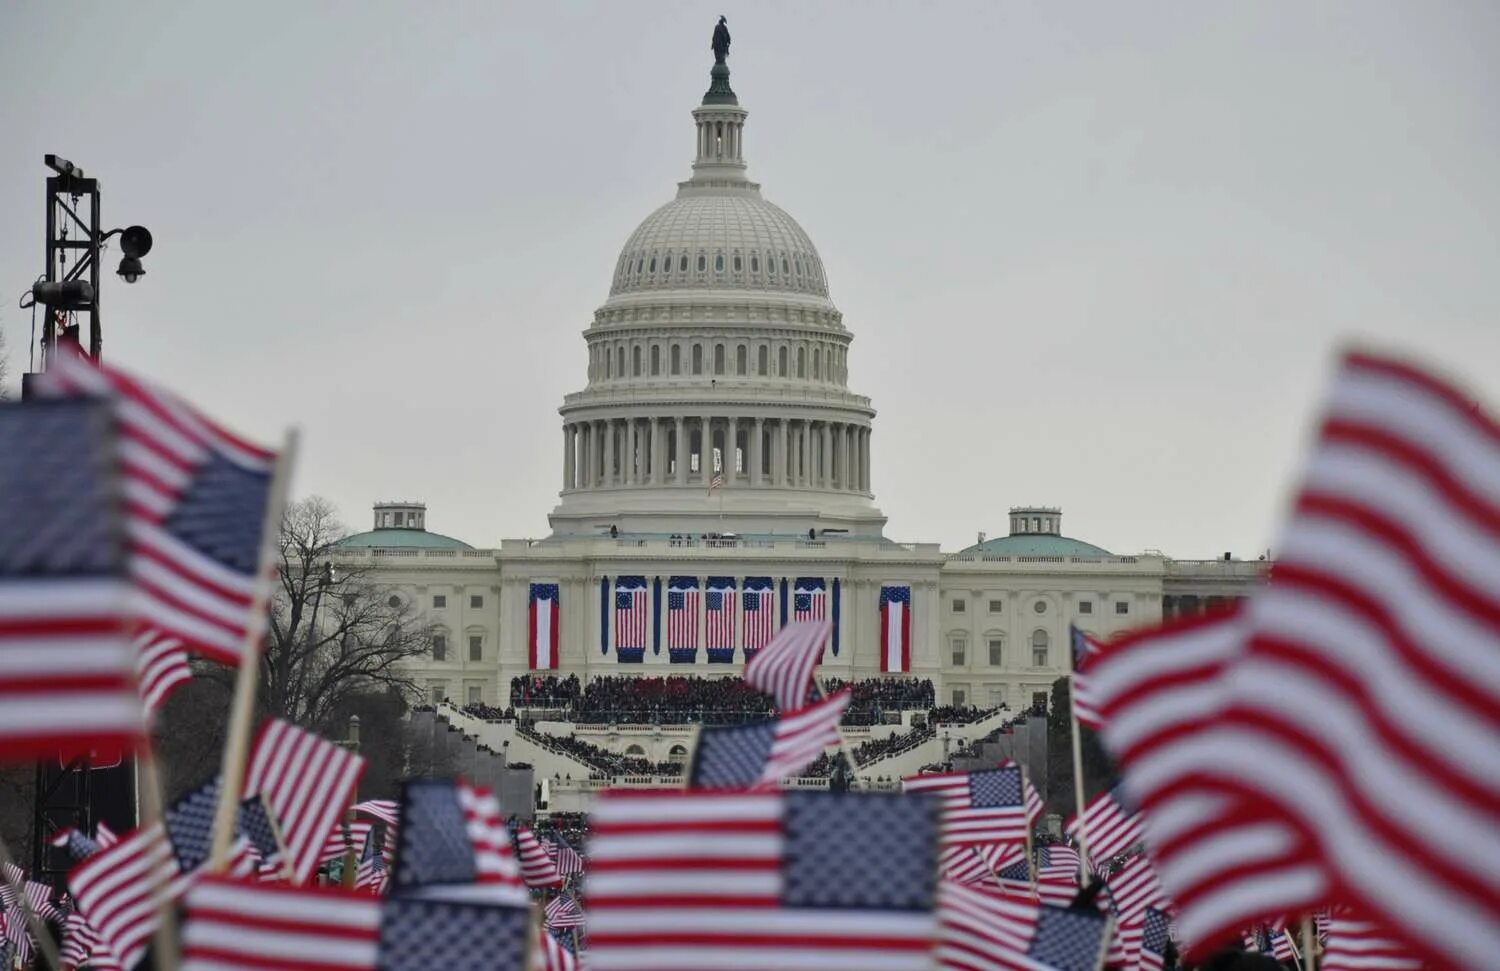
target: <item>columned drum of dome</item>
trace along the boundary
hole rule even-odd
[[[868,398],[849,392],[846,379],[851,335],[831,300],[821,259],[808,236],[789,214],[767,201],[745,172],[745,111],[730,87],[727,64],[715,64],[709,92],[694,112],[694,158],[691,177],[680,184],[675,198],[649,215],[627,240],[615,265],[609,296],[584,334],[588,350],[587,386],[564,400],[561,502],[549,517],[556,535],[595,533],[605,524],[626,532],[733,532],[748,534],[801,534],[810,529],[879,535],[885,520],[872,501],[869,443],[874,411]]]

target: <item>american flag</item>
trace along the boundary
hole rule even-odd
[[[617,648],[645,649],[647,643],[648,603],[648,590],[644,577],[618,577],[615,582],[615,644]]]
[[[1167,955],[1172,946],[1169,919],[1165,912],[1155,908],[1147,908],[1143,919],[1137,967],[1143,971],[1163,971]]]
[[[126,968],[133,967],[145,953],[147,942],[156,928],[158,898],[170,899],[179,872],[172,848],[159,824],[132,831],[114,845],[89,857],[69,873],[68,884],[76,903],[94,931]]]
[[[265,971],[272,968],[293,971],[374,971],[377,967],[383,902],[367,895],[326,888],[298,888],[214,876],[203,879],[188,893],[182,935],[182,971]],[[442,943],[434,939],[434,949]]]
[[[140,692],[147,712],[152,715],[158,711],[172,692],[193,678],[187,652],[179,639],[158,634],[148,630],[137,634],[133,646],[136,653]]]
[[[537,971],[577,971],[579,964],[578,957],[555,935],[539,927],[538,932],[539,939],[537,960],[533,961],[532,967]]]
[[[1007,842],[981,846],[970,844],[942,846],[940,850],[940,866],[944,878],[967,884],[992,882],[994,873],[1019,861],[1024,862],[1025,856],[1024,843]]]
[[[384,846],[387,829],[383,823],[368,831],[362,846],[354,883],[355,889],[367,890],[377,895],[383,894],[386,888],[389,873],[384,856]]]
[[[743,620],[743,650],[747,660],[771,641],[775,625],[775,597],[773,580],[768,577],[748,577],[744,579],[741,609]]]
[[[527,886],[534,889],[561,886],[563,880],[555,863],[548,855],[540,842],[528,826],[521,824],[516,827],[516,837],[521,875]]]
[[[277,455],[237,437],[171,395],[116,370],[99,367],[80,354],[56,354],[37,389],[44,396],[106,398],[114,403],[120,434],[130,571],[135,581],[139,614],[147,625],[220,662],[237,666],[251,630],[260,624],[257,575],[272,566],[261,563],[262,525],[272,500],[271,487]]]
[[[746,663],[743,674],[746,682],[775,698],[777,708],[784,712],[794,711],[806,705],[816,667],[822,657],[823,648],[831,632],[831,625],[822,621],[791,623],[782,629],[768,644]]]
[[[1076,839],[1082,826],[1086,831],[1089,852],[1093,861],[1101,863],[1124,854],[1143,841],[1144,834],[1140,816],[1126,808],[1123,794],[1117,786],[1097,796],[1085,806],[1081,822],[1078,816],[1071,818],[1066,825],[1066,834]]]
[[[559,872],[565,876],[575,874],[583,873],[585,868],[583,858],[565,841],[560,837],[543,844],[549,856],[555,861]]]
[[[1399,361],[1356,353],[1345,357],[1268,584],[1252,598],[1249,645],[1230,667],[1227,712],[1193,749],[1204,773],[1241,791],[1247,809],[1275,824],[1298,824],[1314,833],[1324,872],[1354,904],[1438,964],[1479,968],[1500,955],[1500,855],[1495,854],[1500,823],[1500,682],[1488,660],[1500,655],[1500,573],[1493,569],[1500,544],[1500,425],[1483,413],[1469,393]],[[1283,901],[1282,912],[1312,910]]]
[[[585,915],[572,896],[560,894],[545,906],[544,915],[547,926],[554,928],[568,928],[581,926],[585,925]]]
[[[708,490],[710,496],[715,490],[723,488],[724,484],[724,479],[722,463],[722,455],[720,449],[715,448],[713,451],[713,471]]]
[[[586,883],[590,935],[589,966],[597,971],[675,968],[731,968],[740,971],[828,968],[880,968],[886,971],[927,971],[936,927],[936,863],[938,811],[935,801],[891,793],[782,792],[778,793],[631,791],[608,791],[598,798],[591,815],[590,870]]]
[[[496,798],[488,790],[460,781],[419,780],[404,784],[391,886],[391,895],[524,908],[529,901]]]
[[[180,894],[186,885],[197,878],[198,872],[210,855],[215,812],[221,787],[217,778],[179,797],[163,814],[166,836],[175,857],[178,883],[173,892],[174,896]],[[237,813],[235,843],[231,854],[236,860],[245,861],[253,854],[256,865],[261,861],[280,863],[281,852],[274,826],[260,797],[256,796],[242,802]]]
[[[1134,921],[1143,917],[1147,906],[1169,911],[1169,900],[1148,857],[1139,854],[1110,875],[1107,882],[1116,911],[1123,920]]]
[[[697,577],[674,576],[669,579],[667,598],[667,644],[669,651],[696,651],[699,645],[698,616],[700,592]]]
[[[1067,907],[1077,896],[1079,889],[1080,859],[1077,851],[1070,847],[1053,844],[1044,844],[1036,847],[1036,875],[1038,888],[1043,902]]]
[[[705,591],[706,643],[710,659],[714,659],[716,654],[726,660],[732,659],[735,636],[735,608],[736,592],[734,579],[730,577],[708,577]]]
[[[1297,962],[1300,956],[1290,934],[1284,927],[1278,928],[1268,928],[1267,940],[1273,957],[1279,962]]]
[[[794,582],[793,591],[793,621],[821,621],[827,616],[827,602],[826,583],[823,578],[798,577]]]
[[[1101,727],[1100,715],[1095,705],[1087,674],[1087,660],[1099,652],[1099,644],[1087,633],[1074,626],[1070,628],[1072,669],[1071,694],[1073,713],[1079,723],[1096,731]],[[1092,851],[1092,836],[1089,844]]]
[[[1086,910],[1075,910],[1037,903],[945,880],[940,889],[938,966],[955,971],[1097,971],[1107,948],[1111,924],[1106,916]]]
[[[1139,819],[1163,886],[1178,907],[1178,928],[1189,950],[1203,955],[1213,943],[1231,937],[1240,927],[1279,912],[1316,909],[1330,889],[1312,849],[1290,823],[1245,818],[1237,794],[1197,785],[1192,759],[1193,740],[1209,733],[1225,707],[1223,670],[1245,641],[1244,609],[1234,610],[1186,619],[1113,638],[1089,664],[1089,677],[1103,719],[1102,738],[1124,771],[1129,805],[1142,807]],[[1237,829],[1225,832],[1223,825],[1233,822]]]
[[[353,808],[357,814],[368,815],[393,827],[397,825],[399,818],[398,814],[399,808],[397,803],[393,800],[372,799],[357,803]]]
[[[319,866],[325,866],[342,859],[352,852],[358,853],[375,823],[370,820],[357,820],[352,822],[342,821],[328,834],[319,857]]]
[[[101,849],[99,843],[75,828],[66,828],[55,833],[49,841],[52,846],[67,849],[69,856],[73,862],[78,862],[97,852]]]
[[[1319,965],[1325,971],[1422,971],[1423,963],[1378,925],[1360,918],[1346,908],[1336,908],[1328,921],[1327,945]]]
[[[1007,762],[997,769],[913,776],[903,780],[904,791],[930,793],[941,797],[943,808],[942,838],[944,845],[977,844],[1025,840],[1028,828],[1041,816],[1043,806],[1035,790],[1025,778],[1021,766]]]
[[[268,720],[262,727],[253,747],[245,777],[244,793],[247,798],[262,795],[280,827],[293,882],[306,883],[321,862],[327,836],[345,812],[365,767],[363,758],[323,738],[279,720]]]
[[[135,659],[127,629],[131,592],[119,527],[115,444],[110,409],[100,403],[81,402],[33,402],[0,406],[0,512],[0,761],[55,757],[58,751],[135,745],[143,740],[145,722],[136,686]]]
[[[86,964],[91,971],[122,971],[122,966],[89,925],[81,913],[75,912],[66,915],[63,926],[63,942],[59,955],[64,971],[69,971]],[[9,967],[1,961],[0,967]]]
[[[688,787],[698,789],[747,789],[776,785],[781,779],[794,775],[817,759],[827,747],[840,745],[839,722],[852,697],[851,689],[846,689],[821,702],[771,720],[734,726],[706,726],[700,728],[688,773]]]

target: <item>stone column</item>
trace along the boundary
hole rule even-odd
[[[616,481],[614,472],[615,460],[615,429],[613,420],[607,420],[603,422],[604,438],[604,449],[602,479],[602,484],[606,487],[614,485]]]
[[[852,440],[853,426],[844,423],[841,427],[840,443],[841,475],[839,484],[841,489],[848,491],[853,491],[853,478],[851,474]]]
[[[738,422],[736,417],[730,417],[728,421],[724,454],[724,474],[726,486],[733,484],[736,480],[737,470],[736,466],[737,440]]]
[[[661,433],[661,419],[652,416],[648,419],[649,437],[649,483],[654,486],[661,484]]]
[[[822,426],[822,465],[819,485],[825,489],[831,489],[833,485],[833,435],[831,423],[824,422]]]
[[[870,451],[871,429],[865,428],[862,432],[861,456],[862,470],[861,474],[863,491],[868,492],[872,491],[870,474],[871,470],[870,459]]]
[[[753,438],[750,443],[749,456],[751,477],[750,475],[750,483],[752,487],[760,487],[762,483],[762,472],[763,430],[764,420],[760,417],[755,417],[753,424]]]
[[[574,488],[575,461],[574,442],[574,426],[566,423],[563,427],[564,454],[563,475],[564,490],[570,490]]]
[[[705,488],[709,484],[712,474],[713,457],[712,452],[712,418],[703,415],[700,419],[701,424],[700,445],[700,469],[701,481]]]
[[[592,422],[583,422],[578,425],[580,437],[580,461],[581,465],[579,479],[581,488],[592,489],[594,485],[593,477],[595,465],[593,454],[594,437]]]
[[[675,481],[678,485],[685,485],[688,463],[688,451],[684,423],[684,419],[677,415],[674,419],[675,425],[675,448],[676,458]]]
[[[800,484],[805,488],[811,488],[816,480],[813,464],[812,439],[812,420],[803,420],[801,432],[801,469]]]
[[[771,431],[771,479],[772,485],[779,488],[785,486],[786,454],[786,419],[774,419]]]

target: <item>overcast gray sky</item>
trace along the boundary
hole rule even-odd
[[[803,224],[822,253],[834,298],[854,334],[849,385],[876,402],[873,483],[894,538],[962,546],[980,529],[1003,533],[1010,504],[1062,504],[1066,532],[1118,551],[1254,555],[1271,541],[1334,349],[1356,338],[1424,355],[1497,398],[1500,223],[1500,6],[1492,2],[914,3],[44,3],[0,3],[0,283],[18,295],[41,270],[43,153],[61,153],[103,180],[106,224],[146,223],[157,238],[143,282],[128,288],[111,275],[103,292],[107,357],[167,382],[227,423],[267,440],[295,422],[305,435],[295,492],[327,494],[360,529],[375,498],[425,498],[431,527],[481,545],[544,533],[561,475],[558,404],[586,380],[582,330],[606,294],[619,246],[689,171],[692,109],[706,87],[714,18],[730,16],[734,86],[751,114],[745,139],[751,177]],[[30,317],[6,296],[0,314],[15,373],[24,370]]]

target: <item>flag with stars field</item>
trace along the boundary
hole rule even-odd
[[[852,691],[846,688],[826,700],[775,719],[732,726],[707,726],[700,728],[688,773],[688,787],[698,789],[744,789],[775,785],[782,779],[795,774],[813,762],[828,748],[839,744],[838,724],[852,697]]]
[[[558,666],[560,586],[556,583],[530,583],[528,597],[529,657],[530,668],[534,670],[553,670]]]
[[[705,609],[705,644],[709,663],[731,663],[734,655],[736,586],[734,578],[718,576],[707,578],[704,597]]]
[[[773,580],[769,577],[748,577],[744,580],[741,600],[742,624],[742,642],[744,654],[747,661],[758,651],[771,641],[775,628],[775,590]]]
[[[939,967],[956,971],[1099,971],[1107,950],[1112,926],[1110,919],[1094,911],[1068,909],[1038,903],[953,882],[943,882],[940,893],[941,926],[938,953]]]
[[[937,802],[900,793],[613,791],[601,794],[591,815],[590,871],[586,879],[586,909],[590,926],[589,966],[597,971],[657,971],[664,968],[711,968],[736,971],[830,968],[878,968],[887,971],[928,971],[936,929]]]
[[[797,577],[793,586],[793,621],[821,621],[827,617],[827,583],[822,577]]]
[[[911,624],[911,586],[881,586],[879,596],[879,609],[881,621],[881,672],[886,673],[898,673],[910,671]]]
[[[104,399],[110,403],[118,420],[129,565],[136,592],[136,608],[145,626],[221,663],[239,665],[248,635],[258,626],[264,588],[261,576],[273,566],[261,563],[263,523],[274,500],[271,487],[278,454],[238,437],[167,392],[114,369],[103,368],[77,353],[58,353],[36,389],[44,397]]]
[[[941,797],[943,808],[943,845],[980,844],[1025,840],[1028,826],[1033,826],[1043,811],[1041,800],[1016,763],[1008,763],[996,769],[912,776],[902,781],[906,792],[927,792]]]
[[[131,593],[118,499],[117,439],[110,409],[93,401],[16,403],[0,406],[0,761],[31,759],[100,746],[133,746],[144,741],[145,719],[136,687],[135,658],[127,627]]]
[[[615,648],[620,657],[638,661],[643,657],[647,643],[649,607],[648,603],[649,591],[644,576],[621,576],[616,578],[614,592],[614,623]]]

